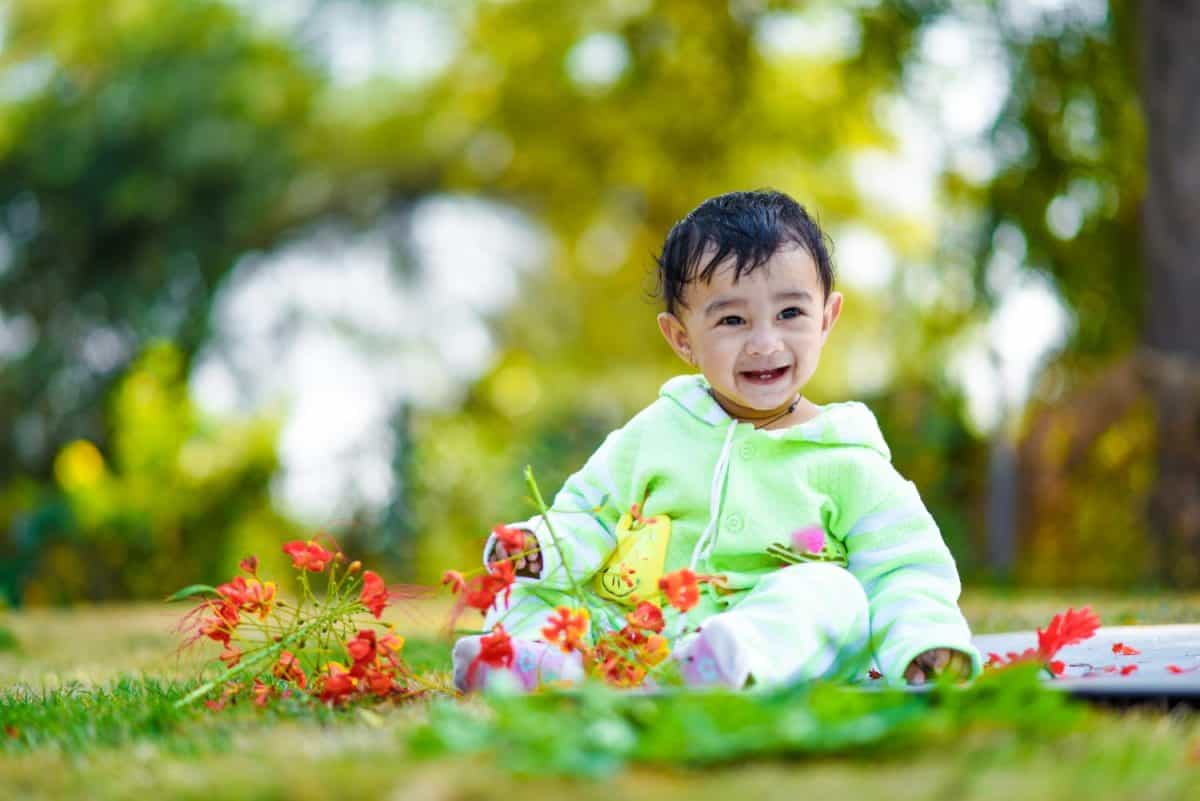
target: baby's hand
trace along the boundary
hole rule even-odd
[[[944,673],[948,673],[957,679],[968,679],[971,671],[971,659],[967,654],[953,649],[939,648],[925,651],[914,658],[905,671],[904,676],[909,684],[920,685]]]
[[[492,549],[487,559],[487,563],[506,560],[517,554],[524,554],[513,559],[513,565],[518,576],[533,578],[540,577],[541,569],[541,560],[538,542],[533,534],[525,529],[525,546],[522,550],[510,552],[498,538],[494,543]]]

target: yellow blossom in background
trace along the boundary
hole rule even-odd
[[[69,492],[88,488],[97,483],[106,473],[104,458],[96,446],[87,440],[75,440],[64,447],[55,458],[54,467],[54,474],[60,486]]]

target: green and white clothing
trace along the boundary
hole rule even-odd
[[[634,504],[641,504],[642,518],[669,518],[671,528],[659,564],[649,571],[642,560],[636,579],[652,587],[660,574],[691,565],[698,573],[724,575],[726,591],[707,591],[687,620],[696,624],[746,605],[736,628],[749,630],[739,647],[769,648],[785,663],[771,673],[792,679],[814,675],[800,664],[813,658],[807,643],[819,641],[844,649],[861,639],[852,631],[830,631],[829,599],[817,605],[792,577],[806,574],[789,568],[786,592],[774,584],[755,592],[763,580],[787,566],[767,548],[788,542],[792,532],[816,524],[825,529],[829,553],[845,556],[845,563],[867,605],[870,645],[875,663],[888,681],[902,682],[905,668],[921,651],[946,647],[970,654],[976,674],[981,662],[957,602],[961,587],[955,564],[914,485],[899,475],[873,414],[860,402],[826,404],[809,422],[778,430],[760,430],[731,418],[713,398],[702,375],[671,378],[662,388],[658,399],[610,436],[556,496],[549,516],[558,540],[554,544],[541,515],[520,524],[537,534],[544,564],[539,579],[518,579],[511,608],[489,614],[488,624],[501,620],[512,636],[538,639],[546,615],[559,603],[573,603],[565,591],[581,586],[596,625],[607,630],[621,627],[628,606],[597,593],[597,574],[616,570],[610,561],[618,545],[618,523]],[[765,611],[772,603],[786,605],[787,609]],[[858,606],[858,598],[847,598],[846,607]],[[828,569],[818,572],[828,584]],[[853,622],[855,613],[839,616]]]

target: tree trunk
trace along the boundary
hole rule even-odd
[[[1200,3],[1193,0],[1145,0],[1141,5],[1142,93],[1147,125],[1148,175],[1143,214],[1144,250],[1149,292],[1144,339],[1148,349],[1146,375],[1156,404],[1158,428],[1158,476],[1149,506],[1150,529],[1160,578],[1174,585],[1200,585]]]

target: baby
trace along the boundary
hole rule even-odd
[[[714,577],[671,645],[684,680],[694,686],[770,686],[817,678],[861,679],[872,663],[888,682],[920,684],[945,671],[966,678],[978,673],[981,661],[957,602],[961,586],[953,559],[912,483],[899,476],[873,414],[859,402],[816,404],[802,394],[842,309],[824,233],[797,202],[779,191],[733,192],[707,200],[671,228],[657,263],[665,309],[657,318],[663,336],[676,354],[700,373],[677,376],[663,385],[658,399],[609,436],[557,495],[549,515],[559,542],[553,544],[541,515],[521,524],[541,550],[514,563],[519,571],[509,604],[488,612],[486,626],[502,622],[515,648],[512,668],[479,667],[480,636],[460,639],[454,648],[455,678],[461,689],[476,689],[498,670],[510,670],[522,687],[583,676],[581,658],[542,641],[541,631],[557,606],[577,606],[571,587],[582,587],[594,626],[603,632],[620,629],[636,601],[654,597],[660,575],[685,567]],[[817,555],[810,561],[785,558],[793,532],[816,532]],[[513,556],[493,537],[485,548],[485,562]],[[639,540],[627,512],[636,505]]]

